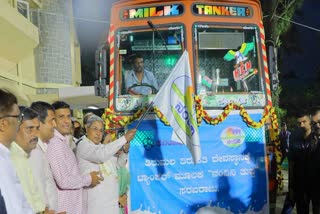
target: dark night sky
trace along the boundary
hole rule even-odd
[[[283,76],[287,76],[294,73],[298,77],[296,82],[302,81],[302,79],[309,80],[314,79],[316,71],[320,69],[319,53],[320,47],[320,16],[318,12],[315,12],[320,10],[320,0],[305,0],[303,7],[298,11],[294,17],[294,21],[314,28],[318,29],[318,31],[294,24],[292,25],[292,29],[286,38],[290,41],[284,40],[283,39],[282,44],[287,42],[288,50],[284,50],[285,52],[285,56],[281,62],[283,66],[281,71]],[[282,80],[286,83],[286,78]]]
[[[94,85],[95,65],[94,58],[95,52],[100,42],[106,39],[107,32],[108,32],[110,16],[110,11],[112,3],[117,0],[73,0],[73,5],[75,20],[75,24],[79,42],[80,42],[81,54],[82,81],[82,85]]]
[[[280,54],[279,66],[280,70],[280,85],[282,89],[280,96],[280,107],[287,111],[286,118],[282,119],[290,121],[291,116],[295,117],[296,113],[301,111],[302,109],[307,110],[313,106],[320,106],[320,83],[320,62],[319,58],[320,42],[320,16],[318,12],[320,9],[320,0],[305,0],[301,9],[296,12],[293,21],[309,26],[316,29],[310,29],[304,26],[300,26],[296,24],[292,24],[291,28],[282,40],[282,44]]]

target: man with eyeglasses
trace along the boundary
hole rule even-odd
[[[33,212],[23,192],[21,184],[19,179],[14,168],[10,158],[10,153],[9,149],[11,144],[16,137],[18,125],[21,122],[22,116],[18,107],[17,97],[10,92],[4,89],[0,89],[0,176],[0,184],[1,194],[4,200],[6,212],[12,214],[29,214],[33,213]]]
[[[71,113],[70,106],[66,103],[62,101],[58,101],[52,104],[55,110],[55,119],[56,125],[53,138],[49,140],[47,151],[47,156],[57,188],[58,196],[58,207],[57,212],[64,212],[72,214],[77,214],[88,213],[86,208],[87,204],[83,194],[83,188],[85,187],[98,185],[102,179],[100,176],[100,172],[96,171],[91,171],[90,173],[82,175],[80,172],[77,160],[74,153],[69,145],[69,141],[71,125]]]

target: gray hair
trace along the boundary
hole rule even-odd
[[[93,122],[98,121],[104,123],[104,122],[101,118],[94,114],[90,116],[87,120],[85,125],[86,127],[90,127],[91,126]]]

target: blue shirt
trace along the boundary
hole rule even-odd
[[[152,72],[145,70],[144,71],[144,75],[141,83],[138,80],[133,70],[132,70],[130,71],[129,71],[125,79],[125,83],[126,89],[128,92],[128,88],[131,86],[135,84],[140,84],[142,83],[154,86],[158,91],[158,85],[156,80]],[[137,94],[147,95],[152,94],[152,88],[145,86],[139,86],[135,87],[130,89],[130,90]]]

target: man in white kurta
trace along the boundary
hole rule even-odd
[[[119,199],[119,183],[117,175],[117,168],[126,164],[127,157],[126,153],[121,152],[117,158],[115,155],[122,147],[134,137],[136,130],[130,130],[123,136],[114,142],[107,144],[100,144],[104,130],[102,120],[98,117],[94,115],[88,121],[89,125],[86,125],[87,132],[87,136],[84,136],[78,145],[76,154],[78,161],[81,174],[86,174],[91,171],[101,171],[104,178],[100,185],[92,188],[86,188],[85,190],[88,195],[88,214],[101,214],[106,213],[119,214],[119,209],[118,203]],[[89,140],[91,135],[92,140]],[[99,121],[94,121],[96,119]]]
[[[88,214],[111,213],[118,214],[119,212],[118,202],[119,196],[119,189],[117,173],[117,167],[125,165],[127,157],[126,153],[122,153],[118,158],[113,155],[127,142],[124,137],[110,144],[105,145],[101,144],[97,145],[92,142],[85,136],[82,141],[78,144],[77,151],[77,156],[79,164],[81,174],[86,174],[92,171],[101,171],[104,179],[99,185],[93,188],[86,188],[88,196]]]

